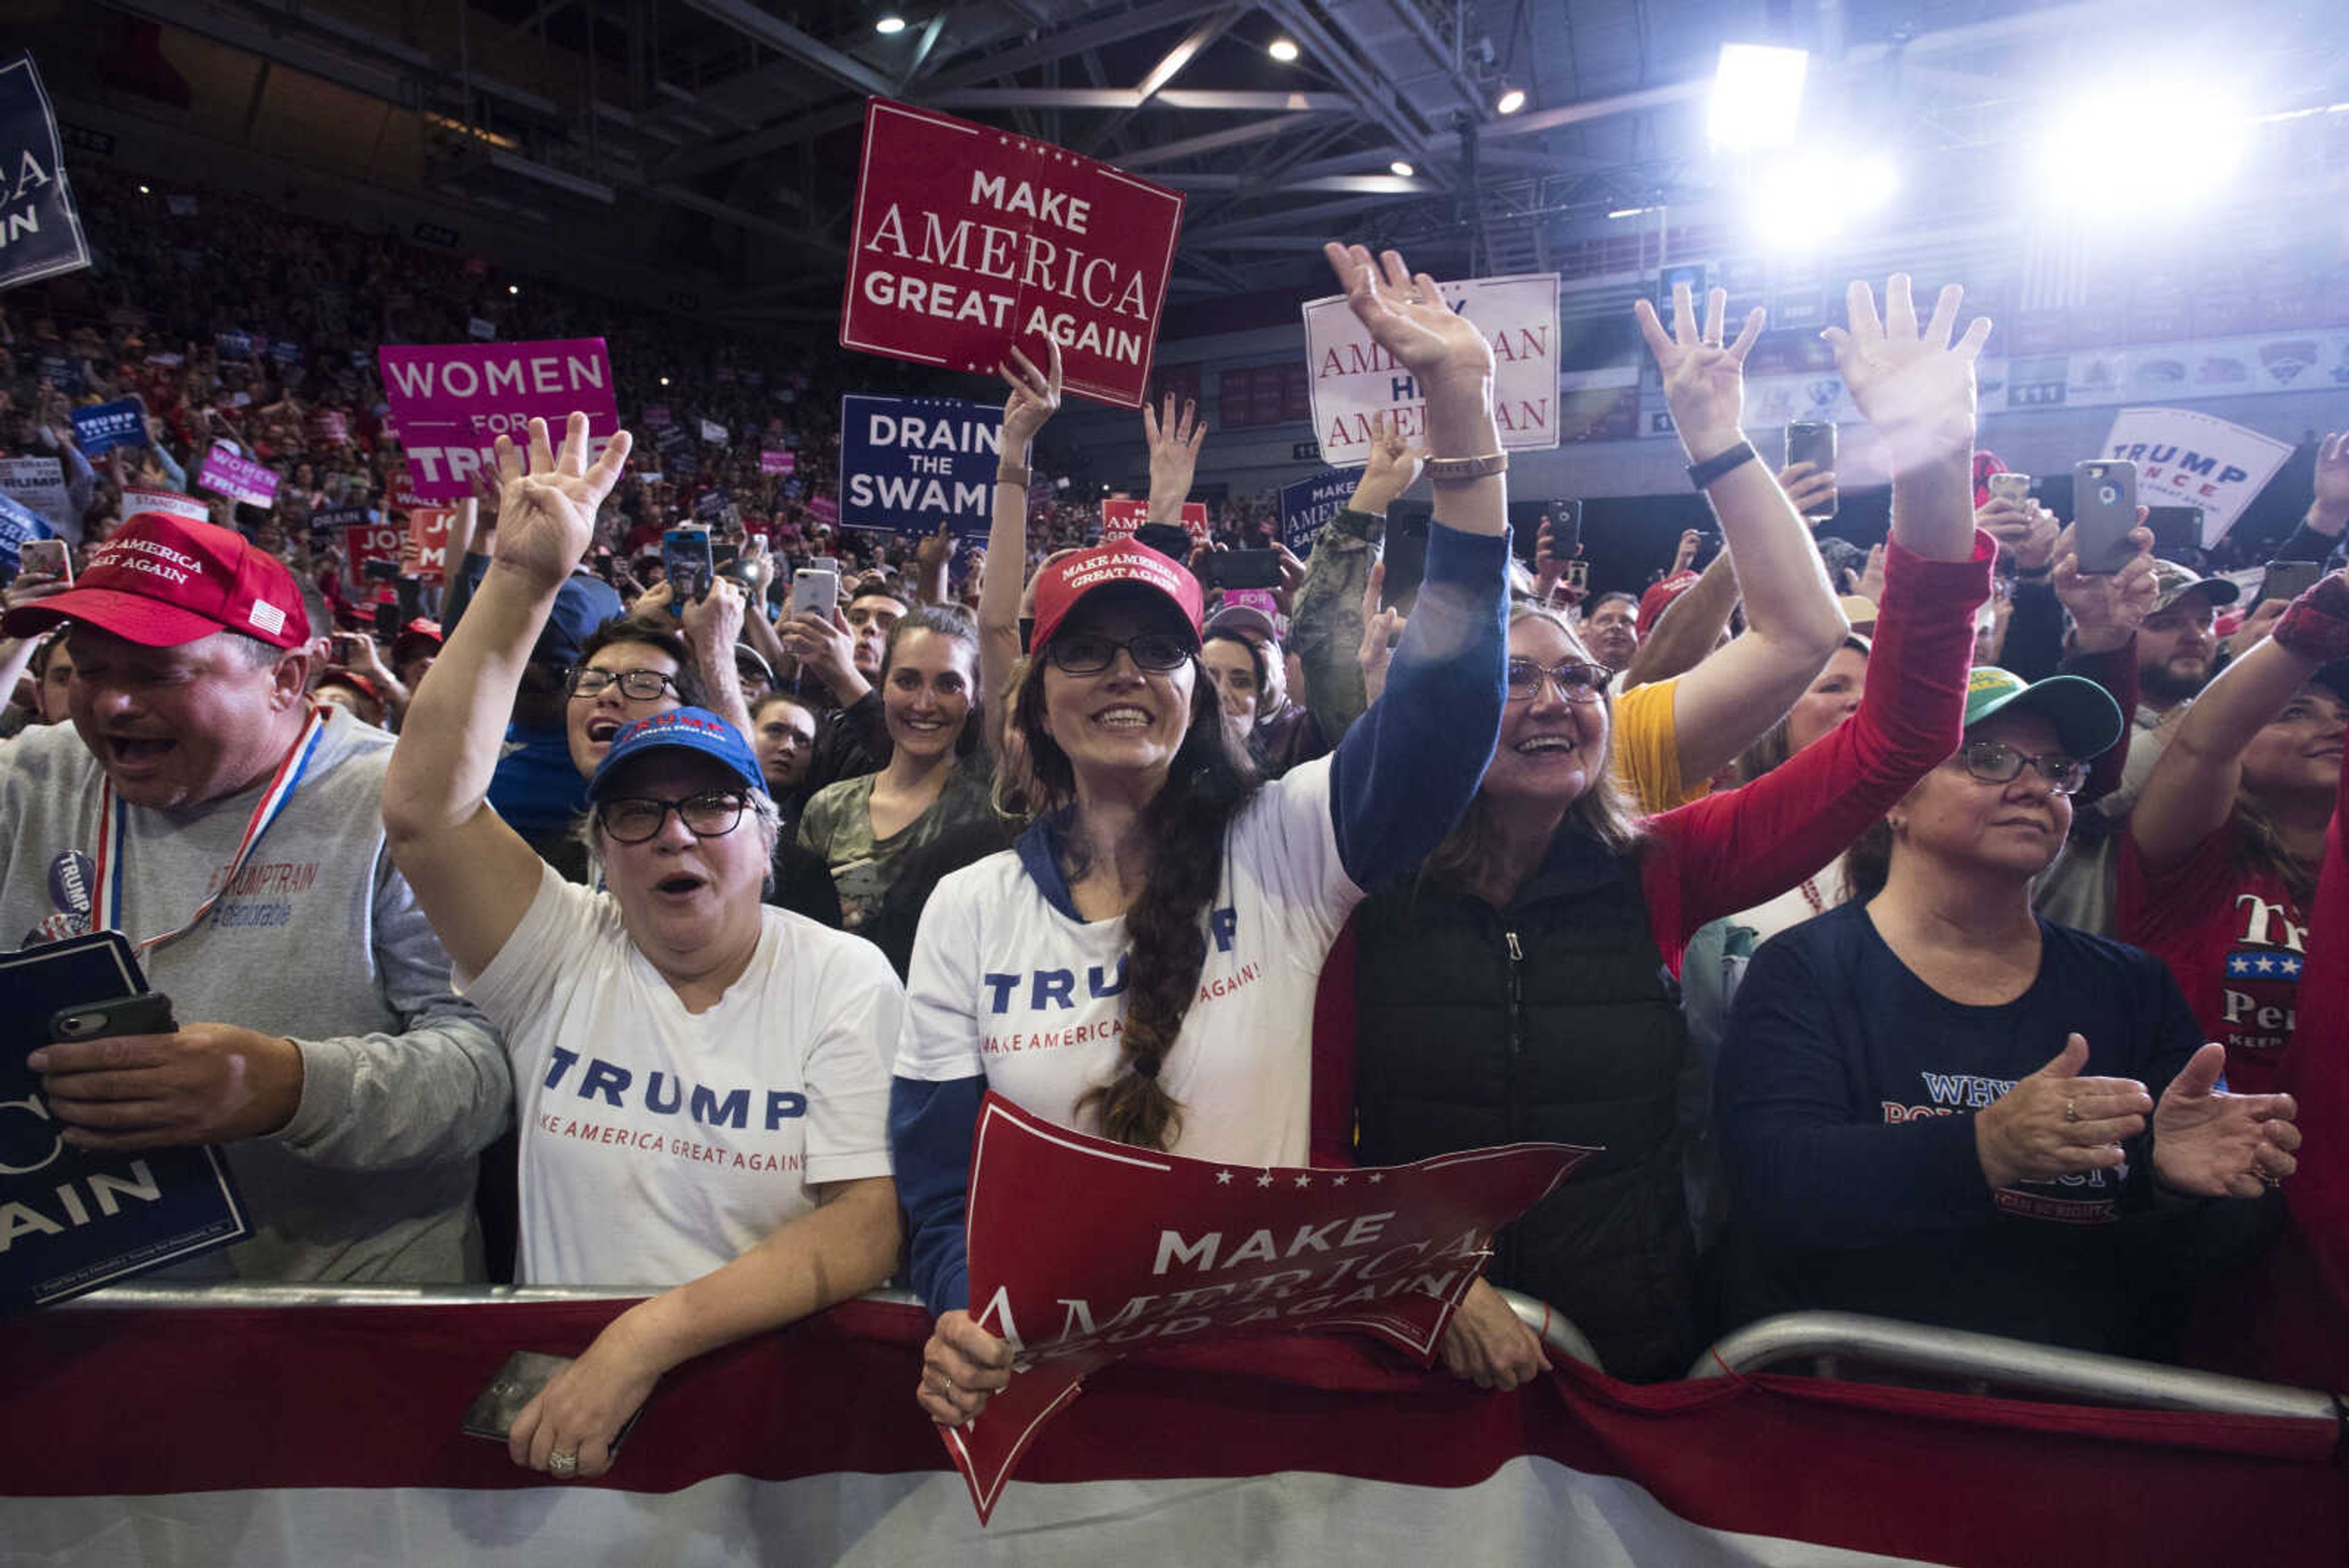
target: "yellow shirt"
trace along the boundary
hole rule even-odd
[[[1619,785],[1627,793],[1637,814],[1649,816],[1684,805],[1710,794],[1710,780],[1699,780],[1692,786],[1682,779],[1674,720],[1677,677],[1642,685],[1614,699],[1612,705],[1612,763]]]

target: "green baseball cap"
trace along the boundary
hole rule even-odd
[[[2000,667],[1977,665],[1970,673],[1963,720],[1968,730],[1999,712],[2016,707],[2039,713],[2054,724],[2066,752],[2078,760],[2091,760],[2110,749],[2124,734],[2125,720],[2116,702],[2099,684],[2077,676],[2057,675],[2032,683]]]

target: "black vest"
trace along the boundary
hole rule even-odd
[[[1505,911],[1434,877],[1411,877],[1366,900],[1358,912],[1356,1098],[1360,1158],[1366,1164],[1403,1164],[1461,1149],[1533,1139],[1605,1147],[1500,1239],[1488,1279],[1548,1303],[1589,1336],[1610,1375],[1640,1381],[1680,1376],[1694,1353],[1694,1254],[1682,1178],[1677,1084],[1689,1051],[1676,990],[1652,938],[1634,859],[1613,855],[1573,824],[1560,829],[1545,863]]]

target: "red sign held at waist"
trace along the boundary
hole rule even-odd
[[[1184,204],[1183,196],[1059,147],[876,98],[869,102],[852,253],[839,340],[844,348],[991,375],[1015,344],[1041,367],[1048,335],[1061,344],[1066,389],[1124,408],[1143,402]]]

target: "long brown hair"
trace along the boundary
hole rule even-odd
[[[1640,823],[1613,772],[1612,756],[1614,735],[1611,699],[1601,687],[1599,698],[1609,714],[1608,746],[1594,765],[1583,793],[1568,807],[1568,820],[1578,823],[1613,854],[1630,854],[1642,838]],[[1472,888],[1482,886],[1497,846],[1490,805],[1481,787],[1454,828],[1423,864],[1421,874]],[[1577,658],[1595,663],[1572,625],[1557,611],[1537,602],[1521,600],[1512,603],[1508,623],[1510,630],[1528,620],[1540,620],[1563,633]]]
[[[1128,912],[1127,1005],[1117,1075],[1081,1096],[1077,1108],[1097,1110],[1103,1136],[1123,1144],[1164,1150],[1179,1137],[1183,1108],[1160,1083],[1160,1071],[1176,1042],[1199,982],[1207,948],[1199,924],[1222,878],[1227,827],[1261,785],[1251,768],[1230,751],[1216,688],[1195,659],[1187,729],[1163,784],[1143,812],[1141,826],[1150,859],[1144,879]],[[1067,755],[1045,731],[1044,661],[1040,654],[1026,660],[1015,679],[1008,724],[1014,758],[999,783],[999,805],[1040,813],[1065,808],[1076,799],[1074,770]],[[1081,845],[1069,844],[1063,867],[1072,884],[1087,870]]]

